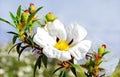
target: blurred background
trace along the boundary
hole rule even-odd
[[[49,12],[53,12],[57,18],[58,17],[65,25],[69,25],[71,23],[78,23],[82,25],[86,28],[88,32],[87,39],[89,39],[93,41],[101,41],[106,43],[113,52],[116,58],[120,58],[119,56],[120,52],[120,28],[120,0],[25,0],[0,0],[0,17],[5,19],[9,21],[11,21],[9,14],[10,11],[14,13],[15,14],[17,9],[19,5],[22,5],[23,10],[27,9],[30,3],[34,3],[36,7],[43,6],[45,7],[37,14],[40,17],[42,17]],[[7,24],[0,21],[0,77],[32,77],[32,75],[31,70],[32,72],[34,62],[36,58],[34,57],[30,57],[32,56],[28,54],[22,55],[26,58],[24,58],[20,61],[21,62],[17,61],[17,56],[18,56],[16,52],[12,52],[9,56],[7,53],[12,44],[11,45],[12,35],[7,34],[8,31],[15,31],[13,27],[12,27]],[[49,76],[49,72],[51,72],[52,71],[41,70],[37,72],[38,77],[42,77],[45,73],[48,73],[48,76],[47,75],[43,77],[50,77]],[[120,64],[119,64],[117,69],[116,70],[113,74],[112,77],[120,77]]]

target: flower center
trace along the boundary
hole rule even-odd
[[[68,45],[67,41],[63,40],[58,40],[60,41],[56,42],[57,43],[53,46],[59,50],[64,51],[65,51],[69,49],[69,45]]]

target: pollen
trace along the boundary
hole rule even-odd
[[[56,42],[57,43],[53,46],[59,50],[63,51],[67,51],[69,48],[68,42],[64,40],[58,40],[60,41]]]

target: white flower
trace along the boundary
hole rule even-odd
[[[37,32],[33,39],[35,43],[36,43],[42,47],[43,49],[43,53],[49,58],[56,58],[63,61],[69,60],[71,59],[71,55],[76,59],[78,60],[83,58],[90,48],[91,46],[91,41],[87,40],[83,40],[87,34],[86,30],[81,26],[77,24],[72,24],[68,26],[64,27],[64,26],[60,21],[56,19],[56,20],[53,21],[55,22],[48,22],[47,26],[46,24],[46,29],[39,27],[37,28]]]

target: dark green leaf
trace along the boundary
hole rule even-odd
[[[8,33],[17,35],[19,34],[11,31],[10,32],[6,32]]]
[[[23,43],[19,43],[16,48],[16,49],[19,55],[21,44]]]
[[[22,48],[19,52],[18,60],[20,60],[21,52],[22,54],[23,50],[27,48],[28,47],[30,47],[28,45],[23,47]]]
[[[34,46],[34,43],[32,38],[30,37],[29,36],[28,40],[30,44],[30,45]]]
[[[76,64],[71,64],[73,68],[74,68],[83,76],[81,77],[86,77],[84,71],[81,66],[80,66]]]
[[[21,13],[21,6],[20,4],[17,10],[17,18],[20,19]]]
[[[14,45],[13,45],[8,52],[8,55],[12,49],[20,43],[18,43]],[[23,42],[19,42],[21,43]]]
[[[66,77],[66,69],[62,71],[61,72],[59,76],[60,77]]]
[[[74,67],[72,67],[70,68],[72,72],[75,76],[76,77],[77,77],[76,70]]]
[[[52,74],[56,73],[58,70],[62,69],[62,67],[60,67],[56,69]]]
[[[40,70],[41,64],[41,59],[42,57],[40,55],[36,62],[34,66],[33,77],[35,77],[35,75],[37,67],[39,67]]]
[[[14,35],[12,40],[13,44],[15,43],[18,37],[17,35]]]
[[[10,14],[10,15],[14,23],[16,24],[17,20],[16,18],[12,13],[11,11]]]
[[[42,57],[42,61],[45,67],[47,68],[47,64],[48,60],[47,56],[43,54]]]
[[[36,11],[29,16],[28,21],[29,23],[30,21],[33,17],[34,17],[37,12],[43,8],[44,7],[39,7]]]
[[[15,25],[14,25],[8,21],[4,19],[0,18],[0,20],[10,25],[15,28],[16,28]]]

